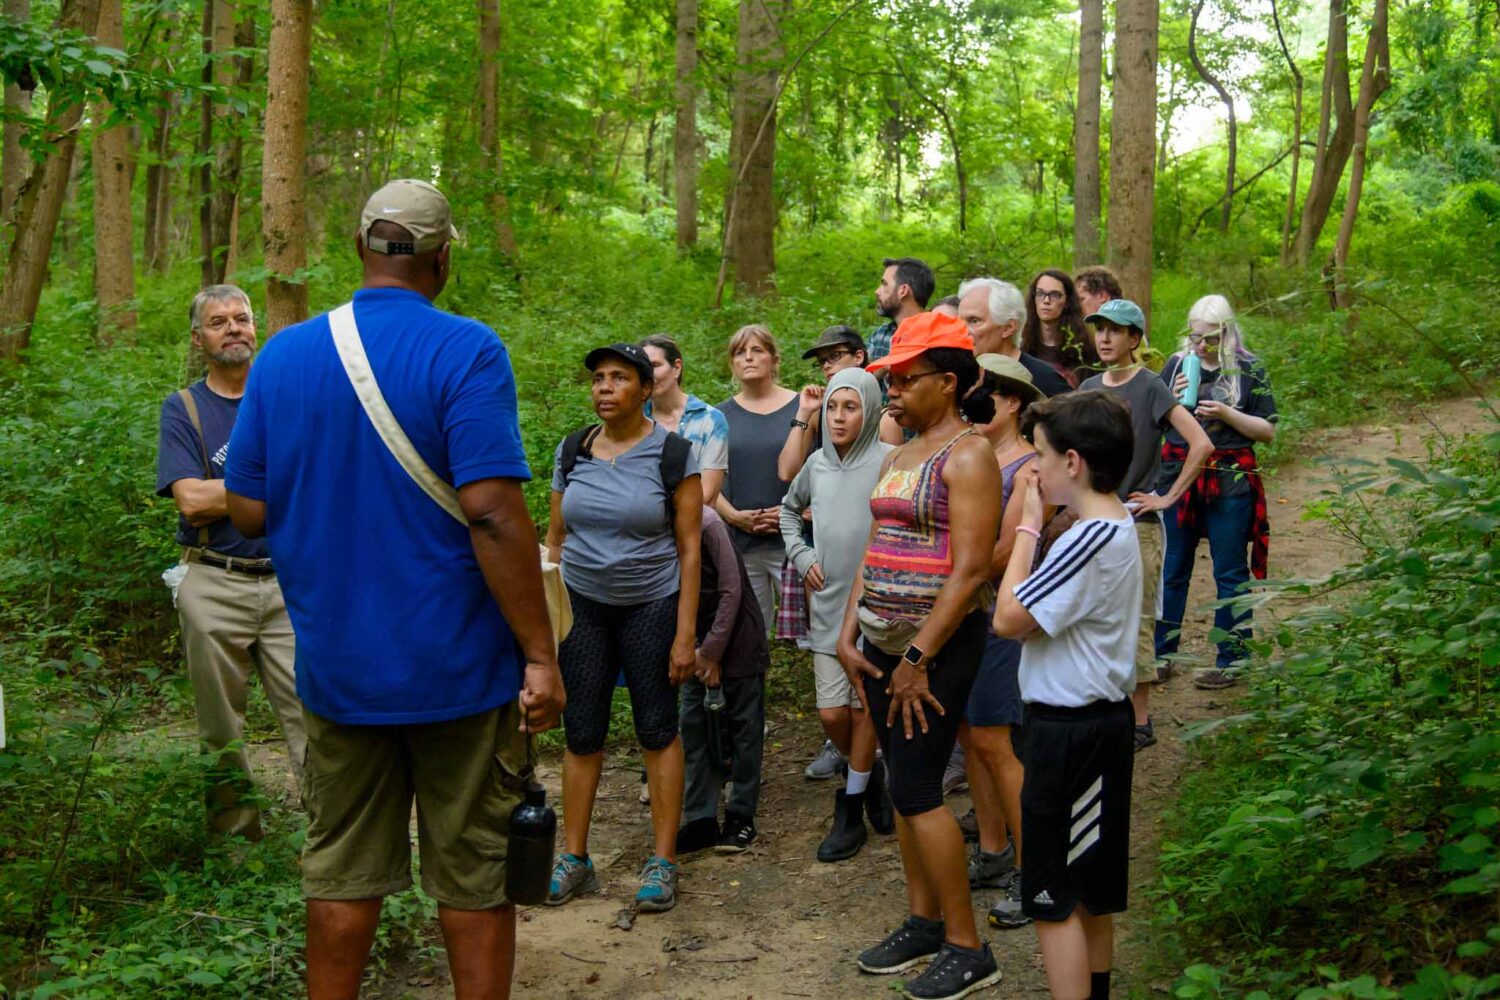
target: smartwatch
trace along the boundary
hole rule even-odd
[[[794,417],[790,422],[790,426],[804,429],[809,429],[809,422]]]
[[[925,653],[913,644],[908,646],[902,657],[902,661],[914,667],[920,667],[925,655]]]

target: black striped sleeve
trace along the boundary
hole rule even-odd
[[[1049,554],[1039,571],[1016,588],[1016,597],[1023,607],[1030,608],[1070,580],[1088,564],[1114,537],[1117,527],[1104,521],[1097,521],[1085,527],[1076,539],[1070,540],[1068,545]]]

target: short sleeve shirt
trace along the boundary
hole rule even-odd
[[[651,432],[631,449],[607,462],[580,453],[570,475],[564,480],[560,464],[561,442],[555,454],[552,490],[562,494],[562,516],[567,531],[562,552],[562,573],[567,586],[588,599],[612,606],[635,606],[675,594],[680,589],[680,569],[668,493],[661,477],[660,466],[667,431],[653,423]],[[700,471],[691,454],[684,474],[693,475]]]
[[[1236,408],[1248,414],[1262,418],[1274,424],[1278,419],[1278,413],[1265,368],[1257,359],[1245,357],[1240,371],[1233,373],[1203,369],[1200,382],[1200,398],[1227,401],[1227,389],[1237,381],[1238,398]],[[1200,421],[1215,449],[1234,449],[1253,448],[1256,443],[1221,420]],[[1220,495],[1227,497],[1242,495],[1253,491],[1253,484],[1245,475],[1228,470],[1219,472]],[[1162,382],[1170,391],[1181,368],[1182,356],[1178,354],[1169,359],[1161,375]],[[1180,470],[1178,463],[1163,463],[1158,484],[1169,488]],[[1185,446],[1185,440],[1170,426],[1166,433],[1166,440],[1176,445]]]
[[[1016,599],[1033,616],[1041,630],[1024,640],[1019,670],[1022,701],[1061,707],[1080,707],[1096,701],[1118,701],[1128,696],[1135,686],[1135,656],[1142,590],[1142,569],[1133,518],[1079,520],[1061,535],[1033,574],[1014,588]]]
[[[1161,445],[1164,432],[1170,425],[1170,412],[1180,404],[1153,371],[1142,367],[1137,369],[1128,381],[1118,386],[1106,385],[1103,374],[1094,376],[1081,383],[1080,390],[1102,389],[1121,397],[1130,409],[1134,438],[1131,464],[1116,494],[1123,500],[1134,492],[1153,492],[1157,487],[1161,462]]]
[[[728,469],[729,428],[722,412],[692,394],[686,394],[686,403],[676,432],[692,444],[692,455],[700,471]],[[646,406],[646,415],[651,417],[651,407],[649,401]]]
[[[175,392],[161,406],[156,485],[157,496],[172,497],[172,484],[184,479],[223,479],[230,438],[240,407],[240,399],[221,396],[208,388],[204,380],[190,386],[203,430],[203,451],[182,399]],[[236,558],[259,559],[267,557],[268,549],[265,539],[248,539],[237,532],[227,517],[207,525],[207,549]],[[180,545],[194,547],[200,545],[200,532],[179,514],[175,538]],[[204,468],[204,450],[208,455],[209,469]]]
[[[390,453],[368,419],[340,363],[325,314],[282,330],[267,343],[253,367],[231,442],[225,486],[234,493],[266,503],[267,538],[297,639],[297,694],[313,713],[343,724],[378,725],[435,722],[477,714],[514,700],[520,687],[521,652],[480,571],[467,526],[458,522],[421,490]],[[487,478],[525,480],[531,476],[520,439],[515,382],[504,343],[485,325],[439,310],[418,293],[402,289],[366,289],[354,293],[355,318],[374,376],[395,418],[432,471],[456,488]]]

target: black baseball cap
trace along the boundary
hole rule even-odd
[[[836,325],[825,329],[811,347],[802,354],[802,358],[810,360],[816,357],[818,353],[831,347],[847,346],[851,351],[865,351],[866,347],[862,337],[852,328],[846,325]]]
[[[643,384],[653,381],[653,366],[650,358],[638,344],[621,342],[596,348],[589,352],[584,360],[585,367],[592,372],[605,358],[613,357],[623,361],[636,369]]]

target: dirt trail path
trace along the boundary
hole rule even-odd
[[[823,742],[815,716],[774,719],[767,747],[759,838],[751,852],[737,856],[699,856],[684,863],[679,907],[667,914],[642,916],[628,932],[612,926],[636,889],[634,873],[649,851],[649,808],[637,803],[637,772],[617,756],[601,787],[591,844],[604,891],[559,908],[522,911],[516,996],[543,998],[691,998],[737,1000],[789,997],[890,997],[897,977],[862,976],[851,961],[854,952],[878,940],[904,916],[904,890],[895,837],[876,837],[856,859],[837,865],[817,864],[814,853],[831,815],[833,788],[803,779],[801,770]],[[1154,877],[1160,815],[1171,806],[1187,754],[1181,737],[1184,726],[1225,712],[1235,692],[1203,693],[1179,676],[1156,688],[1152,706],[1160,743],[1136,757],[1131,884],[1143,887]],[[1325,487],[1329,466],[1305,459],[1268,474],[1274,576],[1318,576],[1342,564],[1351,551],[1320,522],[1300,520]],[[1393,424],[1353,428],[1326,435],[1305,454],[1373,460],[1424,455],[1423,436],[1475,429],[1483,424],[1472,400],[1441,403]],[[999,931],[983,926],[991,892],[979,892],[975,911],[1005,975],[993,996],[1046,992],[1034,930]],[[396,962],[384,978],[381,997],[421,1000],[450,995],[443,957],[429,952]],[[1116,990],[1123,996],[1134,987],[1149,921],[1138,894],[1137,907],[1122,919]],[[1183,651],[1207,655],[1210,614],[1201,604],[1213,596],[1207,549],[1202,546],[1194,581]],[[555,763],[542,775],[556,799],[559,783]],[[956,796],[949,801],[961,813],[969,803]]]

